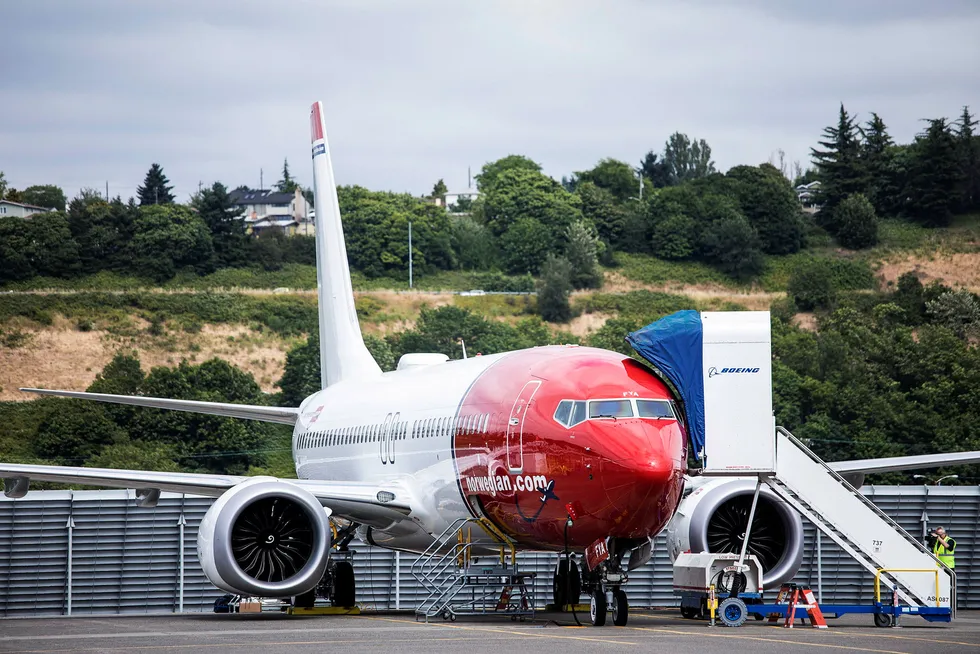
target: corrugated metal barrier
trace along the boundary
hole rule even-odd
[[[206,581],[196,555],[197,528],[212,499],[163,493],[157,508],[138,508],[133,491],[34,491],[18,501],[0,497],[0,617],[78,614],[151,613],[212,610],[214,600],[223,593]],[[861,490],[913,535],[920,536],[924,528],[944,525],[957,542],[956,565],[960,608],[980,608],[980,584],[971,583],[975,575],[980,581],[980,487],[868,486]],[[356,544],[357,602],[366,610],[412,609],[425,595],[409,572],[414,556]],[[823,602],[871,602],[874,580],[827,538],[823,538],[818,557],[816,530],[808,524],[803,566],[796,580],[822,592]],[[676,605],[671,592],[671,565],[661,536],[650,564],[632,572],[627,589],[633,607]],[[550,601],[555,554],[523,553],[523,568],[538,572],[533,588],[540,607]]]

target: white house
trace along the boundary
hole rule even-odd
[[[804,212],[809,213],[815,213],[819,210],[819,206],[815,201],[821,185],[820,181],[814,181],[807,184],[798,185],[795,189],[798,199],[803,207]]]
[[[8,200],[0,200],[0,217],[8,217],[27,218],[35,214],[53,211],[53,209],[15,202]]]
[[[260,231],[271,228],[279,229],[288,234],[296,233],[298,226],[312,221],[312,209],[299,189],[290,194],[271,190],[236,189],[229,194],[232,203],[241,209],[246,225],[250,231]]]
[[[456,192],[447,192],[444,197],[445,206],[452,212],[454,206],[457,205],[460,199],[467,199],[471,201],[475,201],[479,195],[479,191],[474,188],[468,188],[464,190]]]

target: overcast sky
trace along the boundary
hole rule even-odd
[[[1,0],[0,5],[0,166],[12,187],[55,182],[71,196],[81,187],[109,187],[111,195],[133,196],[151,162],[161,162],[182,202],[203,182],[258,186],[262,168],[266,187],[278,180],[284,156],[301,183],[310,184],[309,104],[323,99],[338,182],[422,194],[440,177],[453,189],[465,187],[467,170],[510,153],[528,154],[556,179],[610,156],[634,163],[677,130],[708,141],[719,169],[765,161],[779,148],[804,164],[822,128],[835,120],[839,102],[863,119],[877,110],[900,142],[912,139],[926,117],[957,116],[965,103],[980,114],[980,0],[773,0],[658,2],[650,0],[465,0],[169,0],[151,3],[123,0]]]

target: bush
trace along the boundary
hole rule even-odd
[[[926,303],[926,312],[931,322],[948,328],[962,338],[976,333],[980,328],[980,303],[975,295],[964,289],[947,292],[935,299]]]
[[[878,239],[878,220],[872,205],[863,194],[851,194],[834,209],[834,221],[837,228],[837,239],[841,245],[850,249],[861,249],[870,247],[876,244]]]
[[[797,267],[790,276],[788,288],[788,293],[800,310],[809,311],[819,308],[829,308],[836,300],[836,290],[831,262],[824,259],[814,259],[805,262]]]

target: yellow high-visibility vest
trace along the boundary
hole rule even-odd
[[[947,536],[946,540],[950,547],[948,548],[942,545],[941,541],[937,538],[933,546],[933,552],[936,557],[949,568],[951,569],[955,568],[955,562],[954,553],[956,544],[954,539]]]

